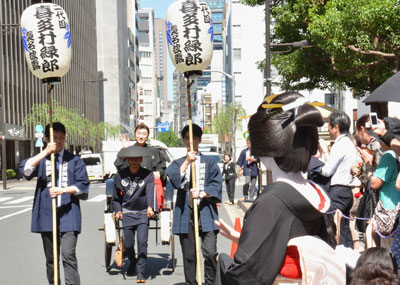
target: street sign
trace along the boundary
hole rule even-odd
[[[243,134],[244,139],[246,139],[247,140],[249,136],[248,131],[245,131]]]
[[[157,129],[159,133],[165,132],[169,132],[170,130],[170,124],[169,122],[165,122],[163,123],[161,122],[157,124]]]
[[[42,133],[43,131],[43,126],[39,125],[36,125],[35,128],[35,133]]]
[[[35,147],[43,147],[44,145],[42,139],[38,139],[35,144]]]
[[[39,125],[36,125],[35,128],[35,138],[37,138],[37,140],[35,144],[35,147],[43,147],[44,145],[42,140],[43,136],[43,126]]]

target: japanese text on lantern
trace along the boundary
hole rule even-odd
[[[29,52],[29,58],[30,58],[33,70],[37,70],[41,68],[40,67],[37,55],[36,54],[34,39],[33,32],[31,31],[27,31],[24,27],[22,30],[23,37],[25,40],[26,44],[27,45],[23,47]]]
[[[205,24],[206,23],[210,23],[211,21],[211,13],[206,3],[202,2],[198,4],[201,6],[201,10],[203,14]]]
[[[201,43],[199,40],[201,30],[199,26],[199,22],[197,16],[197,11],[199,8],[196,2],[192,2],[186,1],[188,2],[182,2],[182,6],[180,10],[184,15],[183,18],[183,26],[184,28],[183,33],[183,37],[187,40],[184,44],[184,49],[186,53],[185,64],[189,66],[198,64],[202,63],[201,52],[202,50]]]
[[[169,22],[168,21],[167,26],[169,32],[168,39],[173,47],[173,51],[175,56],[175,61],[176,63],[180,63],[184,62],[180,48],[179,38],[178,29],[176,25],[171,25],[173,24]]]
[[[55,46],[55,41],[56,35],[54,32],[54,27],[52,21],[52,17],[53,13],[49,6],[40,5],[42,6],[37,7],[35,16],[38,20],[37,24],[39,36],[39,43],[42,47],[40,50],[40,56],[43,60],[42,67],[43,72],[52,72],[59,69],[58,62],[58,51]]]

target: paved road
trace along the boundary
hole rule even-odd
[[[18,187],[0,191],[0,232],[1,249],[0,270],[1,284],[47,284],[45,269],[45,262],[40,235],[31,233],[30,228],[31,208],[34,191],[31,186],[23,185]],[[114,266],[108,274],[105,270],[103,249],[104,245],[104,237],[103,232],[97,230],[104,223],[103,214],[105,202],[105,183],[92,183],[90,191],[89,199],[81,204],[83,219],[83,229],[78,241],[77,252],[82,284],[128,284],[136,281],[135,277],[126,277],[121,269]],[[173,273],[170,265],[171,249],[169,245],[156,244],[155,237],[155,230],[150,230],[149,236],[148,261],[147,269],[148,273],[148,284],[158,284],[162,285],[173,284],[184,284],[182,257],[178,238],[175,237],[176,244],[175,253],[177,265]],[[229,206],[222,203],[219,208],[221,218],[233,224],[235,217],[243,218],[243,211],[237,206]],[[218,252],[230,252],[231,243],[220,235],[218,241]],[[222,200],[227,201],[227,196],[224,188]],[[236,193],[241,193],[241,186],[237,186]],[[127,269],[125,264],[122,269]]]

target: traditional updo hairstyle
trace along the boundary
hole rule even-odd
[[[257,111],[251,118],[248,124],[249,137],[251,142],[251,154],[261,157],[273,157],[279,168],[286,172],[303,172],[307,171],[311,156],[317,152],[318,146],[318,132],[317,128],[323,125],[323,119],[321,113],[313,106],[307,103],[302,104],[292,109],[285,111],[281,108],[263,108],[262,106],[265,102],[258,107]],[[280,104],[287,105],[304,96],[297,92],[285,92],[273,98],[270,104]]]

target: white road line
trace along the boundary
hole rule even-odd
[[[25,209],[11,214],[1,217],[0,216],[0,220],[3,220],[16,215],[26,212],[31,210],[31,208],[27,208]]]
[[[3,197],[1,198],[0,199],[0,203],[11,199],[14,197]]]
[[[15,200],[5,203],[6,204],[16,204],[31,200],[35,197],[33,196],[26,196],[28,197],[23,197],[19,199]]]
[[[95,197],[88,200],[86,201],[89,202],[100,202],[105,200],[106,199],[106,195],[105,194],[101,194],[96,196]]]
[[[0,209],[5,209],[20,208],[31,207],[32,209],[32,205],[13,205],[9,206],[0,206]]]

